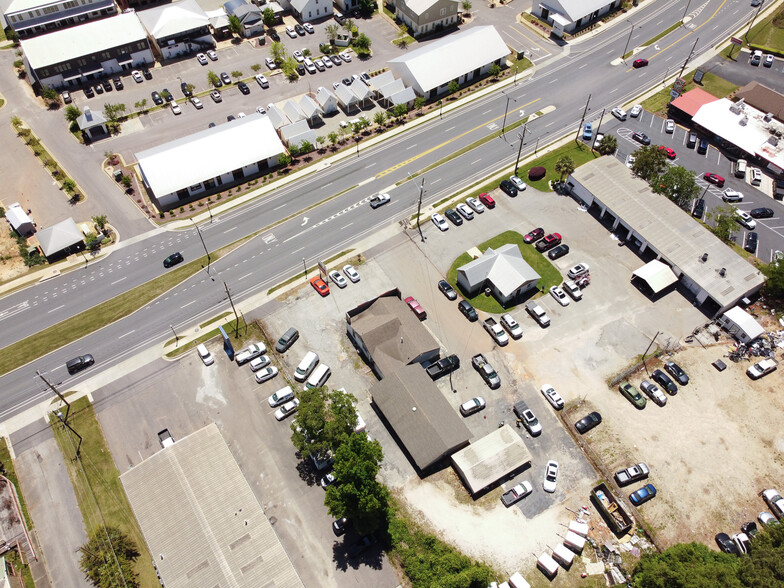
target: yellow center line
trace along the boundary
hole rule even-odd
[[[439,149],[463,137],[504,117],[513,111],[509,111],[497,117],[468,130],[446,141],[389,168],[388,169],[378,173],[374,178],[378,179],[414,161]],[[523,105],[520,108],[526,107],[540,100],[540,98],[537,98]],[[513,110],[519,110],[517,107]]]
[[[672,47],[690,35],[696,32],[701,28],[709,23],[716,15],[727,2],[727,0],[724,0],[720,5],[708,19],[702,24],[696,27],[692,30],[688,32],[683,36],[672,43],[666,47],[654,54],[651,58],[655,57]]]

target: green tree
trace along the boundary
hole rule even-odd
[[[334,40],[335,41],[340,33],[339,27],[335,24],[330,24],[324,27],[324,31],[331,45]]]
[[[426,100],[424,97],[418,96],[417,96],[414,101],[414,109],[415,109],[421,112],[423,108],[426,104]]]
[[[784,586],[784,525],[780,524],[766,527],[754,538],[753,548],[749,555],[740,559],[738,576],[743,585],[750,588]]]
[[[307,140],[303,140],[300,144],[300,154],[306,154],[312,152],[314,148],[313,144],[311,143]]]
[[[659,151],[658,146],[654,145],[640,147],[634,152],[635,160],[632,167],[632,171],[639,177],[648,182],[660,175],[666,170],[666,156],[663,151]]]
[[[98,229],[103,232],[105,228],[108,223],[107,215],[98,215],[92,217],[92,220]]]
[[[713,221],[710,229],[716,236],[724,242],[728,243],[732,241],[732,235],[736,227],[735,218],[735,209],[732,205],[724,204],[706,213],[706,220]]]
[[[668,166],[668,169],[653,182],[653,192],[664,195],[683,209],[687,210],[694,199],[699,195],[700,189],[695,180],[695,173],[679,165],[676,166]]]
[[[261,69],[261,65],[259,64],[253,64],[252,66],[251,64],[251,69],[253,72],[257,72]]]
[[[353,45],[359,56],[370,54],[371,42],[369,37],[363,33],[360,33],[354,41]]]
[[[596,149],[601,155],[610,155],[614,154],[618,146],[618,142],[617,138],[613,135],[605,135],[601,141]]]
[[[290,80],[295,80],[300,76],[297,72],[297,64],[296,60],[292,57],[287,57],[280,66],[282,71],[286,77]]]
[[[354,406],[355,398],[350,394],[341,390],[330,391],[326,387],[307,389],[299,394],[300,403],[292,426],[292,442],[303,458],[323,456],[330,452],[335,452],[353,430],[357,422],[356,410]]]
[[[106,103],[104,106],[104,115],[107,120],[111,122],[117,122],[121,116],[125,113],[126,109],[126,105],[122,103],[116,104]]]
[[[80,566],[86,577],[95,586],[101,588],[114,588],[118,586],[125,586],[129,588],[137,588],[139,584],[138,577],[133,568],[134,563],[140,554],[136,545],[126,534],[116,527],[111,526],[107,527],[101,526],[92,533],[87,543],[80,548],[81,555]]]
[[[41,90],[41,95],[44,100],[51,105],[55,104],[59,104],[61,100],[60,94],[53,88],[49,86],[44,86]]]
[[[390,497],[388,489],[376,479],[383,454],[380,443],[376,440],[370,441],[364,433],[350,435],[334,452],[333,473],[337,481],[327,488],[325,501],[329,514],[335,518],[348,517],[359,534],[364,535],[374,531],[386,524],[390,514]]]
[[[282,42],[273,42],[270,48],[270,54],[273,60],[278,67],[281,67],[283,63],[284,63],[288,56],[285,47]]]
[[[472,7],[472,3],[468,0],[462,0],[461,5],[462,8],[465,13],[470,13]]]
[[[74,180],[70,178],[65,178],[62,183],[62,187],[65,192],[69,194],[73,193],[76,187],[76,184]]]
[[[331,145],[334,147],[337,142],[339,138],[339,136],[337,132],[333,131],[329,133],[327,137]]]
[[[575,163],[573,159],[568,155],[564,155],[557,160],[554,167],[555,171],[560,174],[560,181],[563,182],[565,177],[570,174],[575,170]]]
[[[135,108],[139,111],[144,112],[146,111],[147,99],[145,98],[139,101],[138,101],[134,104]]]
[[[355,24],[353,20],[349,18],[348,18],[343,21],[342,27],[347,33],[351,35],[353,32],[355,28]]]
[[[449,94],[453,94],[457,92],[459,89],[459,83],[455,80],[453,80],[449,82],[448,86],[448,90]]]
[[[278,164],[282,167],[286,167],[291,164],[293,158],[289,155],[284,153],[278,157]]]
[[[229,15],[229,24],[228,28],[230,32],[234,35],[241,36],[243,28],[240,20],[237,16],[233,15]]]
[[[324,136],[320,135],[316,137],[316,145],[320,148],[325,143],[326,139]]]
[[[380,126],[385,124],[387,117],[386,112],[382,111],[377,111],[379,112],[376,112],[373,119],[376,124]]]
[[[301,154],[300,153],[300,149],[299,145],[293,144],[289,146],[289,152],[292,157],[296,157]]]
[[[738,557],[710,550],[707,546],[693,542],[686,544],[677,544],[660,553],[645,553],[636,564],[633,574],[635,588],[691,588],[721,586],[723,588],[741,588],[743,584],[737,579]]]
[[[82,112],[76,105],[72,104],[66,107],[64,115],[66,119],[69,123],[74,123],[82,114]]]
[[[354,122],[356,123],[351,124],[351,129],[352,133],[356,135],[360,133],[363,127],[360,121]]]
[[[784,300],[784,262],[774,262],[763,267],[762,270],[767,279],[763,289],[766,298],[777,301]]]
[[[497,77],[501,72],[501,68],[499,64],[494,62],[489,71],[489,72],[492,77]]]
[[[243,77],[243,72],[238,70],[234,70],[231,74],[232,77],[235,78],[239,79]]]
[[[374,0],[360,0],[358,5],[360,11],[363,16],[369,16],[374,13],[375,8],[375,4]]]
[[[274,11],[270,8],[265,8],[262,14],[263,24],[264,22],[265,27],[270,28],[275,24],[275,15]]]
[[[395,42],[399,48],[403,49],[407,48],[408,27],[402,22],[399,28],[398,36]]]
[[[213,70],[209,70],[206,75],[207,79],[208,85],[217,88],[223,85],[219,77]]]
[[[398,104],[393,107],[392,112],[393,116],[397,119],[400,119],[407,115],[408,107],[404,104]]]

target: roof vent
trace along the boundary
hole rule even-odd
[[[742,126],[746,126],[748,122],[748,116],[744,115],[742,119],[738,123]]]
[[[765,122],[769,122],[772,120],[773,116],[773,114],[769,112],[765,114],[763,119],[764,119]]]
[[[707,252],[701,256],[701,260],[703,263],[707,261],[709,256]]]
[[[724,268],[722,267],[719,271],[719,275],[722,277],[724,277],[726,274],[726,268]]]

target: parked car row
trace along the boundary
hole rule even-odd
[[[330,294],[330,289],[328,285],[320,275],[310,278],[311,285],[323,298]],[[332,270],[328,272],[328,277],[331,282],[341,289],[346,287],[348,283],[338,270]],[[352,283],[356,283],[360,281],[360,275],[352,265],[348,264],[342,268],[343,273]]]
[[[758,533],[757,522],[749,521],[741,525],[740,532],[731,536],[723,532],[716,535],[715,540],[720,550],[725,553],[737,555],[744,555],[751,552],[754,538]],[[761,495],[771,512],[764,511],[758,514],[757,521],[764,526],[778,525],[784,516],[784,499],[776,489],[765,489]]]
[[[449,225],[444,217],[448,219],[456,226],[461,226],[465,220],[469,221],[474,219],[475,214],[480,214],[484,213],[486,209],[491,209],[495,207],[495,201],[487,193],[481,193],[478,198],[468,198],[465,203],[460,202],[453,208],[446,209],[443,216],[439,213],[432,213],[431,220],[441,232],[449,230]]]
[[[683,386],[688,385],[689,379],[685,372],[675,362],[665,362],[664,368],[671,375],[672,379],[660,369],[656,369],[651,375],[652,382],[646,379],[641,382],[640,388],[653,402],[662,407],[667,404],[667,397],[664,393],[656,384],[660,385],[668,394],[673,395],[677,394],[678,388],[673,379]],[[623,396],[633,404],[637,409],[641,410],[645,408],[648,400],[630,383],[624,380],[619,386],[619,390]]]

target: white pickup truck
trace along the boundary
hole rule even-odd
[[[548,316],[542,308],[542,307],[533,301],[528,301],[525,306],[527,311],[541,327],[546,327],[550,325],[550,320]]]
[[[174,440],[168,429],[165,429],[158,433],[159,441],[163,449],[164,448],[168,447],[174,444]]]
[[[507,334],[501,326],[491,317],[483,321],[483,327],[491,336],[499,346],[504,346],[508,344],[509,338]]]

